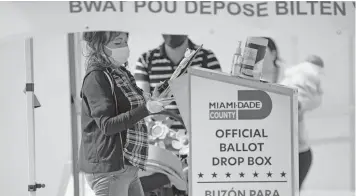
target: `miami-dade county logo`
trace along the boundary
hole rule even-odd
[[[242,120],[260,120],[265,118],[269,116],[272,110],[272,101],[270,97],[266,92],[259,90],[238,90],[237,95],[237,102],[209,102],[209,120],[235,120],[237,119]]]

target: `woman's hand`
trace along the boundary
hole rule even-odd
[[[163,99],[152,98],[152,97],[147,100],[146,105],[147,109],[152,113],[156,113],[160,112],[165,109],[166,106],[170,104],[170,103],[174,101],[174,98],[161,98]]]
[[[148,100],[146,104],[147,110],[151,113],[158,113],[164,110],[164,104],[159,101],[155,100]]]
[[[152,100],[151,94],[146,92],[143,92],[143,96],[144,96],[146,102],[149,102],[147,101]]]

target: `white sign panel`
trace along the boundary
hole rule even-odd
[[[197,196],[295,196],[298,188],[296,183],[299,179],[295,175],[294,165],[295,161],[293,156],[296,145],[293,141],[292,124],[292,96],[273,93],[195,76],[191,75],[191,182],[191,195]]]

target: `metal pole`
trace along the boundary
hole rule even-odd
[[[77,94],[76,94],[78,99],[76,100],[81,100],[80,95],[81,88],[82,84],[82,76],[85,72],[83,60],[83,54],[81,42],[80,36],[81,38],[81,33],[76,33],[74,37],[75,41],[75,48],[76,54],[75,52],[76,72],[76,78],[75,78]],[[82,102],[78,101],[76,102],[77,106],[77,116],[78,128],[77,132],[78,138],[78,148],[80,147],[81,135],[81,107],[81,103]],[[83,174],[79,172],[79,192],[80,192],[79,196],[85,196],[85,179]]]
[[[29,195],[34,196],[36,195],[36,188],[44,188],[44,185],[40,185],[36,183],[36,179],[35,156],[35,121],[34,106],[35,108],[34,101],[35,100],[34,93],[34,85],[33,62],[33,38],[27,38],[25,42],[25,49],[26,71],[26,84],[27,108],[27,124],[28,154],[28,169],[29,174],[28,179],[29,183],[28,187]]]
[[[69,35],[68,33],[68,50],[69,70],[70,77],[69,78],[70,82],[71,102],[71,120],[72,142],[72,156],[73,172],[74,196],[80,196],[79,185],[79,171],[77,167],[78,153],[78,122],[76,106],[75,101],[77,97],[76,86],[76,64],[75,53],[76,55],[75,46],[75,42],[74,33],[70,33]]]
[[[351,145],[350,143],[351,151],[351,179],[351,191],[355,192],[355,131],[355,85],[356,87],[355,80],[355,36],[351,34],[350,39],[350,47],[349,45],[350,53],[350,72],[349,70],[350,76],[349,74],[350,80],[350,87],[351,85],[350,92],[350,103],[351,109],[350,107],[349,111],[351,110],[349,117],[350,117],[350,127]]]

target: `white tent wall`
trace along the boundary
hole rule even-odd
[[[346,32],[342,35],[331,31],[327,31],[321,35],[311,34],[303,39],[299,39],[299,49],[301,58],[311,53],[317,53],[325,60],[325,76],[322,80],[325,91],[322,106],[313,112],[306,115],[306,123],[314,156],[314,161],[309,175],[306,181],[305,188],[324,189],[323,187],[332,187],[336,189],[354,188],[354,169],[355,165],[354,160],[354,140],[355,122],[354,87],[355,70],[353,61],[355,57],[354,48],[354,35],[351,35]],[[341,178],[341,176],[349,176],[349,178]],[[322,185],[319,181],[323,181]]]
[[[20,39],[1,43],[0,48],[0,73],[1,77],[0,88],[2,92],[0,98],[0,102],[2,110],[0,113],[2,127],[0,134],[0,140],[1,146],[0,151],[3,156],[1,157],[0,168],[3,177],[0,178],[0,188],[4,190],[4,194],[20,196],[21,195],[26,195],[28,182],[28,170],[27,166],[28,160],[27,144],[26,103],[26,97],[23,92],[26,80],[26,71],[24,50],[25,46],[24,40]],[[15,112],[16,109],[19,112]]]
[[[65,190],[60,190],[64,179],[68,182],[71,172],[71,163],[68,171],[68,162],[71,161],[71,136],[70,115],[69,82],[67,48],[67,34],[51,34],[51,35],[34,36],[34,71],[35,93],[43,107],[35,109],[36,157],[36,178],[37,182],[46,184],[46,188],[37,190],[37,196],[58,196],[61,192],[65,193]],[[2,175],[0,179],[0,188],[3,190],[2,195],[20,196],[27,195],[28,175],[28,159],[26,112],[26,96],[23,92],[26,81],[25,48],[25,40],[21,38],[9,40],[0,44],[0,76],[1,80],[0,88],[2,95],[0,99],[2,112],[0,112],[2,128],[0,134],[0,152],[3,156],[0,165],[0,171]]]

